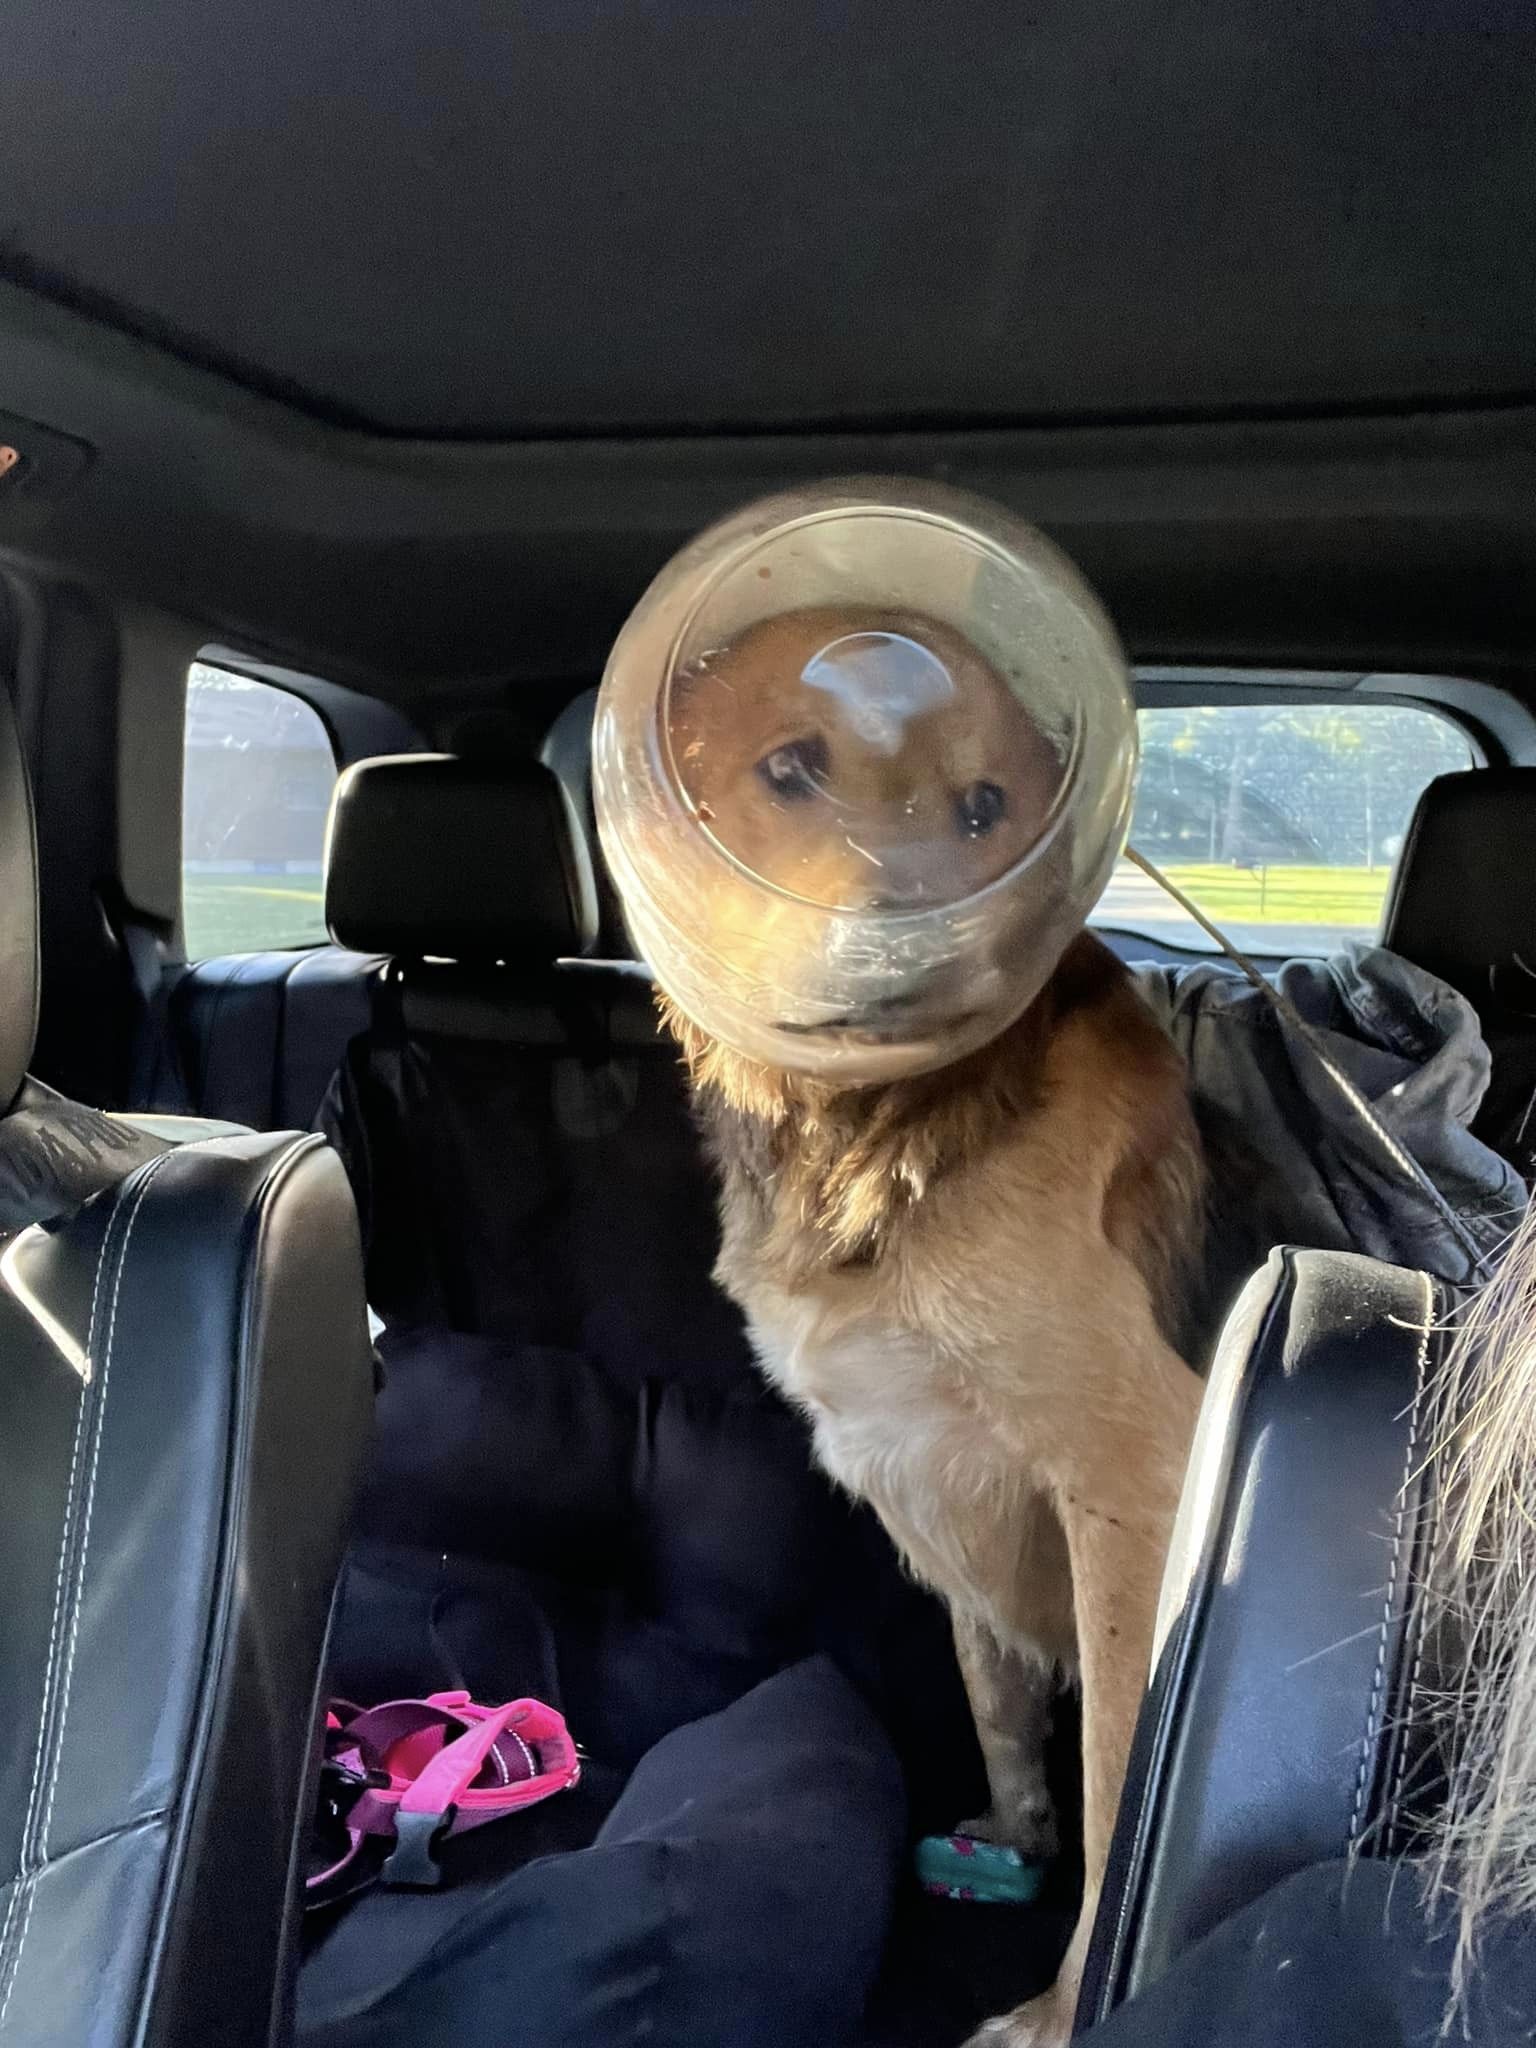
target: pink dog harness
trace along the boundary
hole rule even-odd
[[[536,1700],[522,1699],[494,1708],[477,1704],[463,1691],[446,1691],[363,1709],[333,1700],[326,1713],[321,1795],[322,1825],[342,1851],[306,1880],[307,1905],[325,1905],[368,1882],[427,1888],[442,1882],[436,1851],[442,1841],[539,1802],[578,1783],[581,1757],[560,1713]],[[368,1838],[388,1839],[394,1844],[378,1869],[360,1864],[361,1853]]]

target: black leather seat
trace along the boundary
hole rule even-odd
[[[377,957],[320,945],[306,949],[211,957],[183,967],[167,993],[162,1019],[151,1025],[158,1041],[141,1052],[144,1106],[232,1119],[259,1130],[308,1129],[350,1039],[367,1028],[370,1016],[370,982],[383,962]]]
[[[433,955],[464,963],[545,961],[590,950],[596,931],[595,885],[587,849],[560,780],[541,763],[486,764],[447,755],[417,755],[364,760],[343,773],[335,792],[327,854],[326,919],[334,942],[357,953],[390,952],[407,958]]]
[[[1429,1602],[1419,1597],[1435,1525],[1428,1453],[1437,1439],[1435,1366],[1447,1304],[1428,1277],[1346,1254],[1279,1250],[1249,1285],[1232,1314],[1210,1376],[1165,1580],[1155,1676],[1143,1706],[1078,2015],[1083,2028],[1155,1980],[1209,1929],[1300,1868],[1351,1853],[1390,1856],[1408,1848],[1439,1777],[1429,1710],[1434,1682]]]
[[[1383,943],[1448,982],[1470,1000],[1478,1014],[1492,1059],[1492,1080],[1473,1127],[1476,1134],[1505,1155],[1528,1180],[1536,1178],[1536,903],[1530,879],[1531,848],[1536,836],[1536,768],[1504,767],[1440,776],[1425,789],[1414,813],[1385,913]]]
[[[312,1801],[313,1732],[330,1607],[367,1429],[372,1378],[355,1211],[339,1162],[317,1137],[168,1134],[76,1106],[26,1080],[37,994],[34,850],[26,780],[8,704],[0,692],[0,1600],[0,2035],[7,2048],[276,2048],[287,2032],[299,1853]]]

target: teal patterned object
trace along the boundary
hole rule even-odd
[[[1024,1859],[1016,1849],[957,1835],[925,1837],[917,1846],[915,1857],[917,1879],[928,1894],[957,1901],[1023,1905],[1035,1901],[1043,1885],[1046,1864]]]

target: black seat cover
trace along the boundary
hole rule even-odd
[[[944,1825],[979,1800],[974,1750],[943,1611],[905,1577],[873,1517],[850,1509],[812,1465],[804,1425],[756,1371],[738,1311],[710,1279],[718,1243],[715,1197],[674,1044],[660,1032],[648,975],[581,956],[596,940],[590,868],[553,774],[536,763],[476,769],[429,760],[360,766],[343,786],[331,838],[326,917],[338,942],[386,948],[392,960],[374,986],[374,1024],[350,1046],[321,1119],[347,1163],[364,1224],[370,1302],[383,1319],[386,1380],[353,1563],[425,1587],[434,1617],[470,1611],[450,1590],[492,1576],[535,1600],[561,1673],[560,1703],[594,1754],[626,1770],[670,1727],[712,1711],[811,1650],[828,1645],[878,1700],[904,1756],[922,1760],[916,1790]],[[385,1638],[360,1591],[344,1617],[339,1678],[371,1695],[416,1673],[382,1667]],[[503,1624],[477,1631],[468,1673],[478,1684],[525,1686],[486,1638],[519,1647]],[[462,887],[461,875],[516,872],[522,889]]]
[[[1391,1854],[1406,1846],[1430,1779],[1428,1602],[1418,1598],[1434,1517],[1425,1474],[1435,1437],[1435,1350],[1446,1307],[1428,1277],[1347,1254],[1277,1250],[1234,1309],[1211,1373],[1165,1579],[1157,1671],[1142,1710],[1078,2016],[1086,2026],[1162,1975],[1177,1956],[1228,1916],[1304,1866],[1351,1853]]]
[[[241,1136],[175,1145],[56,1098],[24,1080],[37,987],[30,815],[13,722],[0,697],[0,1248],[0,1944],[0,2036],[9,2048],[274,2048],[287,2030],[300,1825],[309,1821],[314,1721],[327,1622],[366,1429],[372,1382],[355,1213],[340,1165],[319,1138]]]

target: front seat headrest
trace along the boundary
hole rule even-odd
[[[1430,783],[1419,799],[1398,864],[1384,919],[1383,944],[1457,988],[1484,1015],[1500,1010],[1536,1011],[1536,911],[1531,898],[1530,859],[1536,832],[1536,768],[1502,767],[1447,774]]]
[[[544,965],[588,953],[596,937],[597,911],[590,857],[559,781],[539,762],[481,764],[447,755],[382,757],[355,764],[340,777],[333,802],[327,850],[325,918],[334,942],[352,950],[480,964]]]
[[[0,682],[0,1115],[10,1110],[20,1090],[33,1052],[37,1023],[39,983],[36,840],[30,788],[9,693]]]

